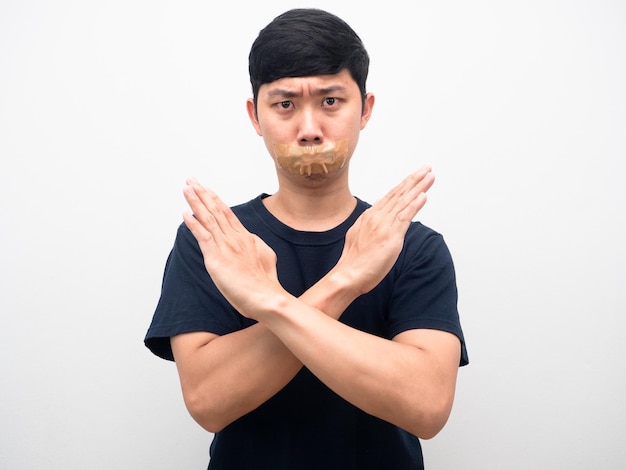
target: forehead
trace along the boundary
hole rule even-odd
[[[300,77],[287,77],[262,85],[259,89],[259,94],[268,97],[296,97],[306,95],[326,95],[334,93],[346,93],[359,92],[358,86],[347,69],[337,74]]]

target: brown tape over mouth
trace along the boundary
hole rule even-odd
[[[338,170],[344,166],[348,152],[348,144],[347,139],[335,142],[313,146],[301,146],[285,144],[274,144],[274,159],[279,167],[295,174],[311,176],[313,174],[327,174]]]

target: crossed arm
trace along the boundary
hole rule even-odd
[[[184,220],[198,241],[203,254],[207,270],[224,296],[241,314],[259,321],[254,326],[222,336],[203,332],[181,334],[170,339],[179,373],[185,402],[193,418],[208,431],[215,432],[262,404],[287,384],[304,364],[326,385],[352,404],[373,415],[397,425],[422,438],[433,437],[445,424],[452,406],[460,353],[460,341],[449,333],[433,330],[409,330],[398,335],[390,341],[352,328],[336,320],[354,299],[375,287],[390,270],[401,251],[405,234],[412,219],[426,202],[425,193],[435,181],[429,168],[424,168],[410,176],[364,213],[347,233],[343,252],[335,268],[297,299],[282,288],[277,279],[275,254],[262,240],[247,231],[232,212],[217,196],[194,181],[190,181],[184,192],[193,213],[185,214]]]

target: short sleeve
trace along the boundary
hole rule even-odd
[[[389,309],[389,329],[392,337],[408,329],[433,329],[442,330],[456,335],[461,342],[461,358],[460,365],[466,365],[469,361],[457,307],[458,295],[454,265],[451,255],[442,235],[418,223],[413,223],[405,239],[405,246],[395,267],[393,292]]]
[[[149,328],[144,340],[145,345],[156,355],[164,359],[173,360],[170,342],[170,336],[196,331],[204,331],[222,335],[241,329],[250,321],[242,317],[219,292],[205,268],[203,257],[196,239],[185,225],[181,224],[178,229],[174,245],[168,257],[164,272],[160,297]]]

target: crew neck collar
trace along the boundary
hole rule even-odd
[[[331,244],[343,238],[348,230],[362,213],[369,207],[369,204],[355,197],[357,202],[355,208],[352,212],[342,223],[331,229],[324,231],[317,232],[297,230],[285,224],[275,217],[265,206],[263,200],[270,194],[262,193],[251,201],[252,207],[257,215],[268,228],[278,236],[292,243],[300,245],[324,245]]]

